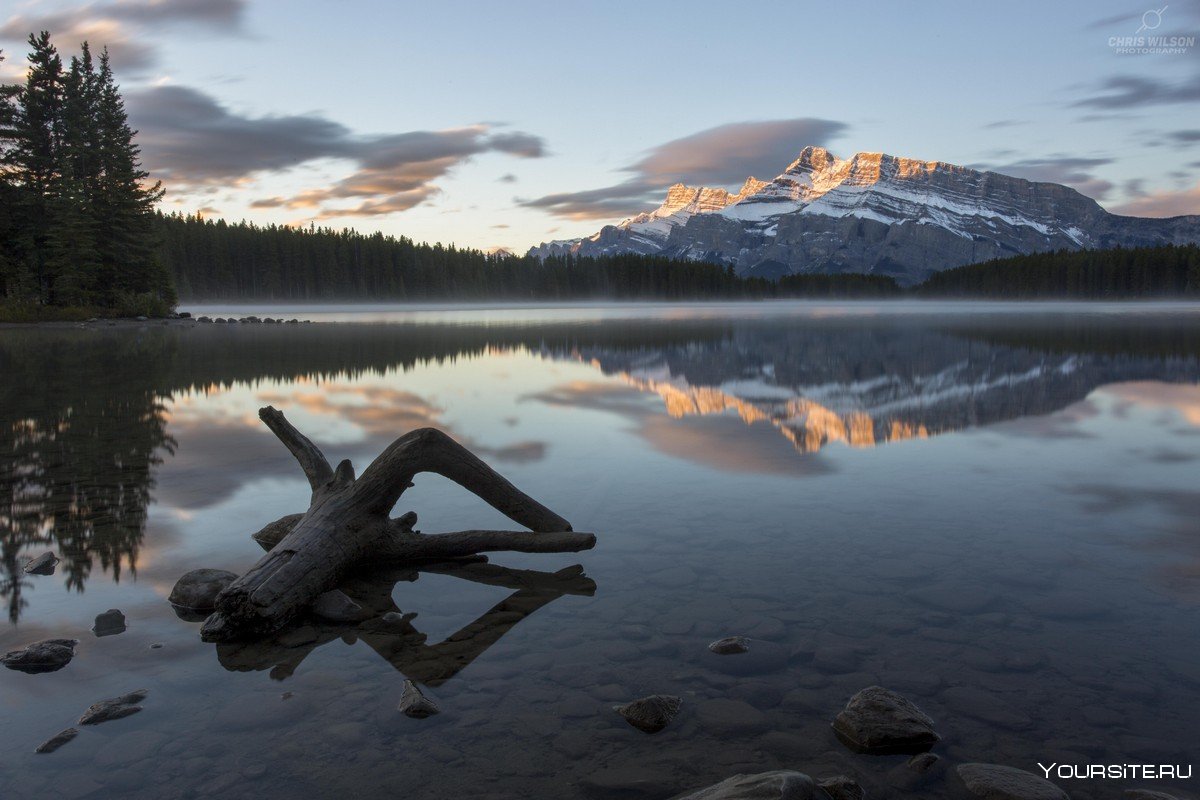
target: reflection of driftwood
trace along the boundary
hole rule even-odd
[[[269,525],[255,537],[265,544],[276,539],[268,554],[222,592],[217,601],[217,610],[205,623],[201,634],[210,642],[266,635],[277,630],[308,607],[318,595],[335,588],[352,567],[382,557],[391,562],[416,562],[457,557],[490,550],[521,550],[535,552],[566,552],[592,548],[594,535],[572,532],[568,522],[516,488],[477,457],[442,432],[427,427],[398,438],[357,479],[349,460],[332,468],[317,446],[290,424],[278,410],[266,406],[259,416],[290,450],[308,478],[312,491],[310,507],[303,515],[287,517]],[[518,523],[536,532],[468,531],[427,536],[412,531],[415,514],[389,521],[388,514],[419,472],[434,472],[457,482]]]
[[[313,650],[337,639],[351,644],[360,639],[409,679],[436,688],[464,669],[517,624],[537,610],[565,594],[592,596],[596,587],[577,564],[553,573],[510,569],[483,563],[423,565],[420,570],[518,590],[439,644],[427,645],[426,636],[412,625],[413,614],[402,615],[392,599],[392,589],[398,580],[417,580],[417,570],[393,570],[357,579],[342,588],[375,617],[358,625],[333,625],[316,620],[304,628],[287,630],[259,641],[218,645],[217,652],[221,664],[232,671],[271,670],[271,677],[281,680],[291,675]]]

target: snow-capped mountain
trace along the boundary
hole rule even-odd
[[[1111,215],[1091,199],[1064,185],[1036,182],[936,161],[924,161],[876,153],[859,153],[843,161],[820,147],[806,147],[785,171],[769,182],[748,178],[736,195],[720,188],[671,186],[663,206],[606,227],[588,238],[544,243],[528,251],[538,257],[563,254],[606,255],[633,252],[733,264],[739,274],[772,277],[799,272],[859,272],[892,275],[903,283],[917,283],[932,272],[971,263],[1036,251],[1200,242],[1200,216],[1153,219]]]

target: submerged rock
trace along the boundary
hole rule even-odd
[[[740,654],[748,652],[750,648],[750,639],[744,636],[729,636],[713,642],[708,645],[708,649],[715,654],[722,655]]]
[[[924,752],[941,739],[933,729],[933,721],[908,699],[896,693],[878,686],[871,686],[855,694],[835,719],[833,727],[838,736],[849,748],[858,752],[872,754]]]
[[[0,658],[0,663],[11,669],[33,674],[57,671],[67,665],[74,657],[74,648],[79,642],[74,639],[49,639],[32,643],[22,649],[9,652]]]
[[[613,707],[630,725],[646,733],[657,733],[666,727],[677,715],[682,705],[682,699],[676,696],[656,694],[638,699],[626,704]]]
[[[60,560],[53,552],[48,551],[41,555],[32,559],[24,565],[23,571],[28,574],[46,576],[54,574],[56,567]]]
[[[708,659],[709,666],[724,674],[740,677],[745,677],[768,674],[784,669],[788,663],[791,655],[788,648],[778,643],[746,638],[744,650],[730,649],[719,658]],[[710,651],[717,653],[710,644]],[[736,657],[724,657],[728,655],[736,655]],[[729,637],[733,639],[745,637]]]
[[[167,599],[176,608],[189,612],[206,613],[214,610],[217,595],[238,577],[233,573],[223,570],[205,568],[193,570],[180,577]]]
[[[92,631],[96,637],[101,637],[119,634],[123,632],[127,629],[125,617],[121,611],[117,609],[109,609],[109,610],[97,616]]]
[[[79,723],[83,725],[93,725],[122,718],[139,712],[143,709],[138,705],[148,694],[148,690],[140,689],[127,694],[114,698],[103,700],[93,704],[79,717]]]
[[[1054,784],[1037,775],[1015,768],[1001,765],[981,763],[968,763],[957,766],[957,771],[969,791],[985,800],[1068,800],[1068,794]]]
[[[675,800],[829,800],[830,795],[820,787],[806,774],[786,769],[754,774],[740,774],[708,787],[676,796]]]
[[[72,727],[59,732],[52,737],[41,744],[35,749],[35,753],[52,753],[76,737],[79,732],[77,728]]]
[[[819,782],[819,787],[834,800],[864,800],[866,793],[862,786],[852,779],[842,774]]]
[[[361,606],[339,590],[334,590],[318,595],[311,607],[312,612],[323,619],[335,622],[347,623],[360,621],[367,615]]]
[[[407,716],[416,719],[423,719],[440,713],[440,709],[434,702],[424,695],[414,682],[406,679],[398,709]]]

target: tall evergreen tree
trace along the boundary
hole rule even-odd
[[[118,292],[130,294],[151,294],[174,306],[175,296],[167,272],[158,259],[158,248],[155,240],[154,207],[163,195],[161,182],[149,183],[149,174],[141,168],[140,149],[134,140],[136,133],[129,125],[127,113],[112,71],[106,47],[101,55],[97,84],[96,123],[100,181],[95,194],[95,218],[97,230],[97,250],[102,267],[102,278]]]
[[[16,105],[20,90],[20,86],[0,84],[0,300],[13,296],[18,290],[18,268],[21,258],[18,242],[19,227],[18,223],[19,187],[16,180],[13,159],[15,144]],[[0,50],[0,62],[4,61],[5,55]]]
[[[24,252],[26,262],[19,267],[32,274],[34,299],[42,303],[54,303],[54,275],[48,262],[47,238],[55,223],[53,196],[60,166],[61,116],[63,85],[62,61],[47,32],[43,31],[40,35],[29,34],[28,70],[26,83],[17,96],[12,163],[21,187],[16,212],[18,217],[19,245]]]

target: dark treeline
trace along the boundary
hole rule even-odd
[[[60,307],[152,314],[168,312],[176,301],[167,275],[157,258],[153,208],[162,191],[140,167],[140,153],[105,51],[95,61],[87,43],[66,64],[46,33],[29,36],[28,72],[25,84],[0,86],[0,303],[8,307]]]
[[[1200,249],[1196,245],[1030,254],[947,270],[910,289],[902,289],[891,277],[853,273],[788,275],[777,281],[737,277],[729,266],[631,254],[601,258],[571,257],[534,258],[490,255],[477,250],[419,243],[407,238],[324,228],[303,229],[208,220],[196,216],[158,215],[160,254],[183,300],[352,301],[643,299],[758,299],[812,297],[871,298],[946,297],[1119,299],[1200,295]]]
[[[600,258],[574,257],[534,258],[490,255],[477,250],[419,243],[407,238],[324,228],[302,229],[207,220],[197,216],[159,215],[161,258],[170,270],[180,297],[186,300],[256,300],[311,301],[327,299],[395,301],[451,300],[682,299],[717,298],[746,299],[804,296],[888,296],[901,291],[892,278],[858,275],[792,275],[777,284],[762,278],[739,278],[730,268],[713,264],[631,254]]]
[[[919,295],[934,297],[987,297],[1013,299],[1052,298],[1103,299],[1181,297],[1200,297],[1200,247],[1194,244],[1127,249],[1064,251],[1029,254],[955,268],[934,274],[915,290]]]

